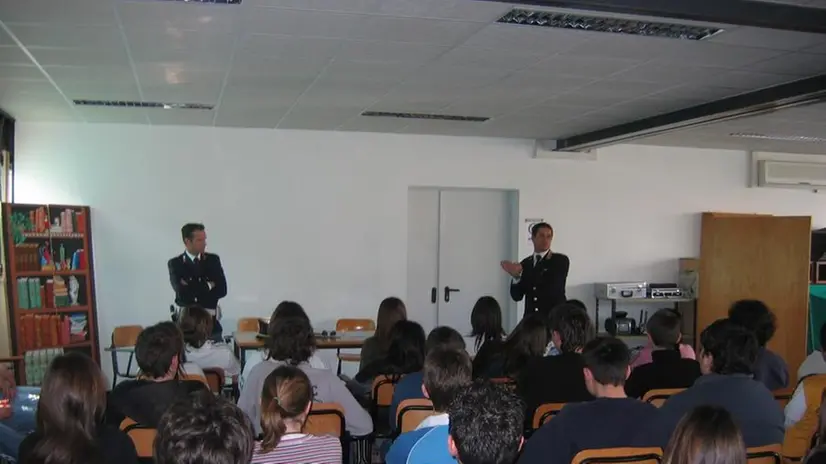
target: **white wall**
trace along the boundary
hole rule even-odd
[[[673,281],[678,257],[698,255],[701,211],[753,212],[813,216],[815,226],[826,226],[826,201],[811,192],[748,188],[748,158],[745,152],[624,145],[599,151],[599,161],[589,162],[532,159],[533,145],[531,141],[375,134],[85,124],[77,125],[18,123],[16,141],[15,201],[92,205],[100,335],[105,342],[113,326],[126,323],[150,324],[166,317],[173,294],[167,279],[166,260],[181,251],[179,228],[186,221],[203,221],[207,226],[209,249],[221,255],[229,281],[229,296],[221,303],[228,315],[268,315],[280,299],[301,301],[319,329],[329,328],[338,316],[374,316],[379,300],[388,295],[406,296],[407,189],[411,186],[487,187],[519,190],[519,219],[543,217],[555,226],[554,248],[570,256],[569,296],[583,299],[592,307],[591,282],[642,279]],[[529,243],[521,238],[520,257],[529,252]]]

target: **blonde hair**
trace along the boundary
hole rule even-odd
[[[262,393],[261,404],[261,425],[263,433],[263,439],[261,443],[261,453],[267,453],[275,449],[286,432],[288,421],[300,422],[302,426],[306,420],[306,412],[313,399],[313,390],[309,378],[301,369],[290,365],[283,365],[272,371],[265,380]]]

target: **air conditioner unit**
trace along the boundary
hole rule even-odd
[[[822,189],[826,189],[826,163],[795,162],[785,161],[763,160],[758,162],[757,183],[759,187],[797,188],[813,190]]]

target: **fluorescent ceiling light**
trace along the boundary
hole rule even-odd
[[[176,103],[154,102],[125,101],[103,100],[89,100],[77,99],[72,102],[77,106],[89,106],[119,108],[144,108],[167,109],[205,110],[212,110],[214,106],[209,104],[193,103]]]
[[[732,133],[728,135],[733,137],[780,141],[782,141],[816,143],[826,143],[826,138],[822,137],[812,136],[777,135],[754,133]]]
[[[440,120],[451,121],[474,122],[484,122],[490,119],[489,117],[468,116],[437,114],[409,113],[410,112],[389,112],[365,111],[360,115],[371,117],[383,117],[407,119]]]
[[[722,29],[710,26],[706,27],[672,23],[668,23],[606,17],[583,16],[583,15],[521,9],[517,8],[512,10],[497,20],[498,23],[591,31],[687,40],[702,40],[720,33]]]
[[[242,0],[141,0],[144,1],[149,1],[154,2],[161,1],[178,2],[182,3],[201,4],[209,4],[232,5],[237,5],[242,3]],[[137,0],[126,0],[129,1],[139,1]]]

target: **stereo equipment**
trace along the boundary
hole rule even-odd
[[[605,330],[610,334],[615,336],[618,335],[632,335],[637,333],[637,322],[635,319],[628,317],[628,313],[623,311],[617,311],[613,317],[606,320],[605,323]]]
[[[643,299],[647,298],[648,288],[647,282],[627,282],[595,283],[595,297],[602,299]]]
[[[655,299],[683,298],[684,294],[683,290],[675,283],[653,283],[649,285],[649,297]]]

